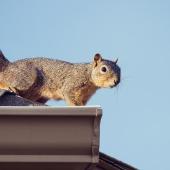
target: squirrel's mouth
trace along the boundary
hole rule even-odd
[[[116,87],[115,86],[115,85],[111,85],[110,88]]]
[[[115,87],[120,83],[120,79],[116,79],[118,80],[114,80],[114,84],[109,87],[111,88]]]

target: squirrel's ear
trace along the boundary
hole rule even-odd
[[[0,57],[6,58],[5,57],[2,51],[0,49]]]
[[[3,56],[4,56],[1,50],[0,51],[0,55]]]
[[[113,61],[116,65],[118,61],[118,58],[114,61]]]
[[[98,52],[96,55],[95,53],[94,60],[94,67],[96,67],[98,63],[102,61],[102,58],[100,54]]]

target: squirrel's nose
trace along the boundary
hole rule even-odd
[[[114,80],[114,85],[116,86],[119,82],[116,80]]]

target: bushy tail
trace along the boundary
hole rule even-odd
[[[10,63],[8,59],[6,59],[4,55],[0,49],[0,71],[4,70],[6,66]]]

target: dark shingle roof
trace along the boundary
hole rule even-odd
[[[105,154],[100,152],[99,157],[100,160],[98,165],[96,166],[101,170],[137,170],[137,169],[121,161],[109,156]]]
[[[43,104],[38,103],[25,99],[23,99],[23,98],[19,96],[14,93],[4,90],[0,90],[0,106],[38,106]]]

